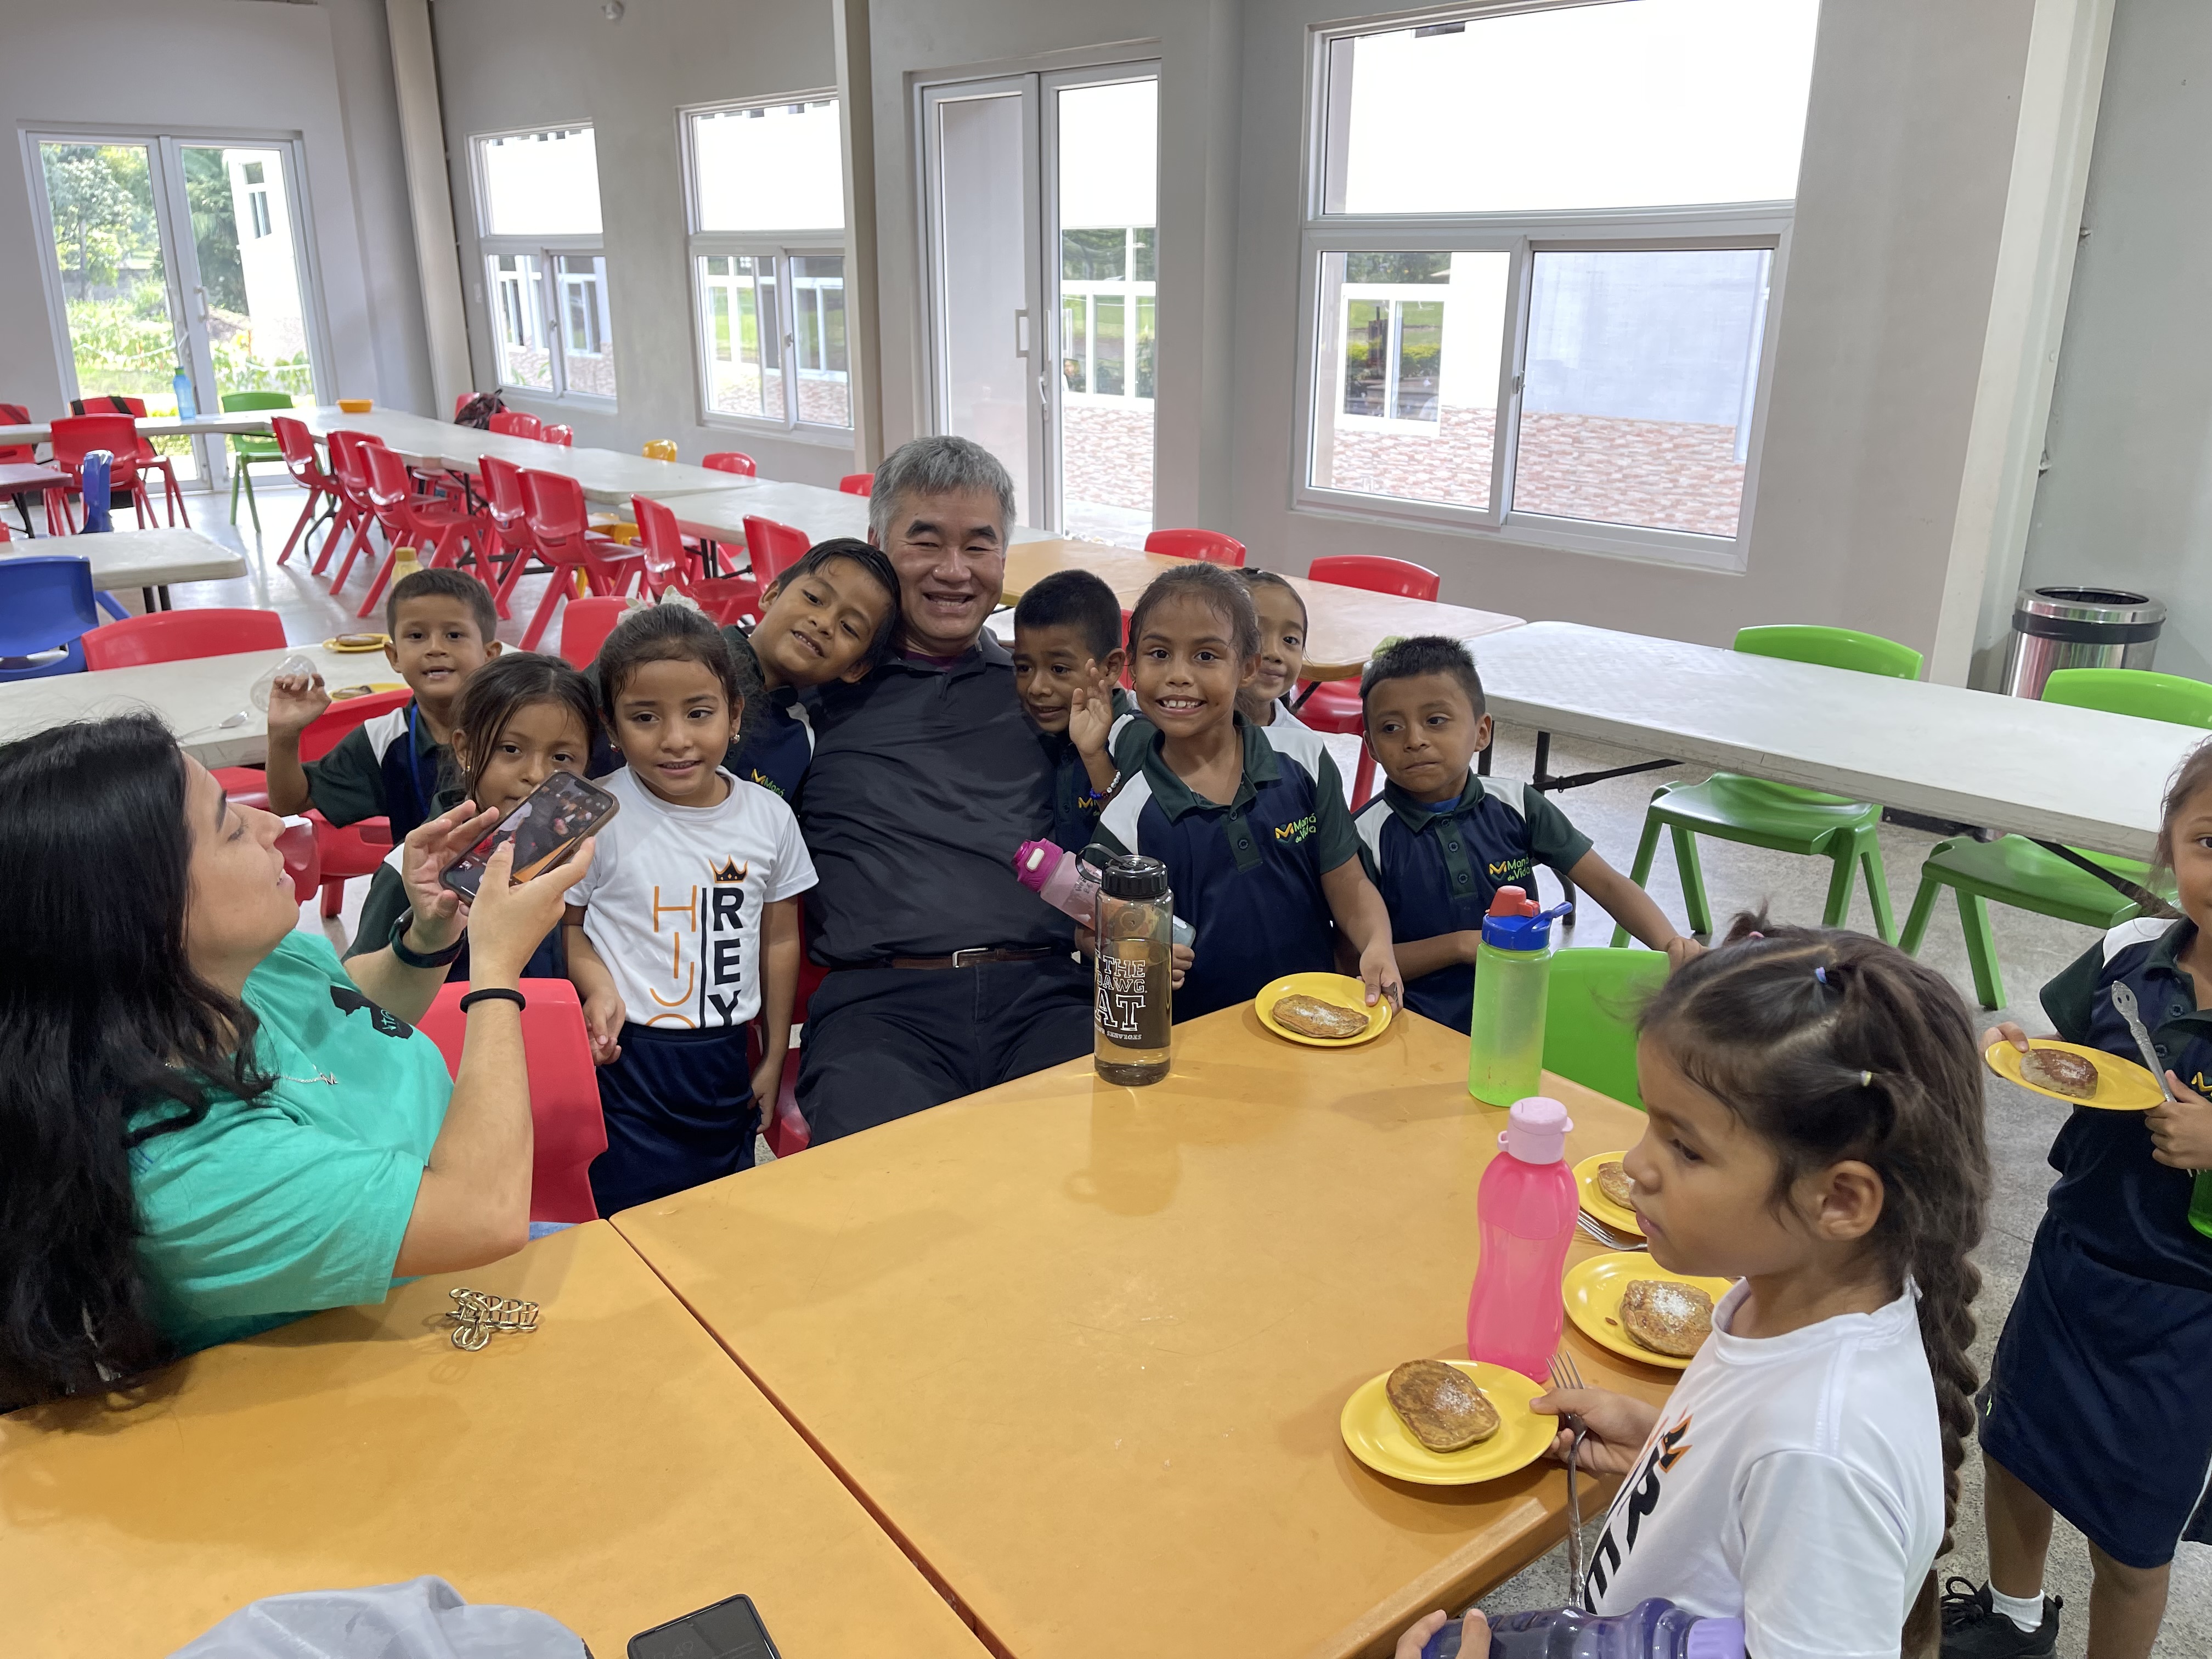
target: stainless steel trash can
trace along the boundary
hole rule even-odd
[[[2056,586],[2022,590],[2015,603],[2003,685],[2007,695],[2039,699],[2049,674],[2055,669],[2082,667],[2151,668],[2166,610],[2162,602],[2140,592],[2104,587]]]

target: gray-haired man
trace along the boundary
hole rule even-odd
[[[835,1139],[1074,1057],[1091,1043],[1089,972],[1071,958],[1072,923],[1015,880],[1011,860],[1023,841],[1049,836],[1055,776],[1049,747],[1022,713],[1007,650],[982,629],[1000,596],[1014,492],[1004,467],[980,445],[935,435],[908,442],[875,471],[869,537],[889,557],[901,580],[902,647],[860,683],[824,686],[812,717],[817,742],[798,808],[820,883],[805,898],[809,950],[833,969],[811,999],[797,1096],[816,1141]]]

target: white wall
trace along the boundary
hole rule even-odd
[[[70,4],[9,4],[0,52],[0,106],[14,151],[0,169],[0,400],[27,404],[37,418],[66,412],[40,269],[41,243],[20,142],[23,130],[109,125],[111,132],[222,136],[298,133],[305,141],[307,193],[337,391],[411,408],[427,398],[428,369],[380,0],[324,0],[318,5],[248,4],[240,0],[70,0]]]
[[[496,384],[468,155],[471,134],[586,121],[595,131],[618,396],[617,409],[508,392],[508,405],[574,425],[578,443],[635,450],[648,439],[674,438],[689,462],[714,449],[752,453],[767,476],[829,484],[853,468],[851,448],[702,423],[677,109],[683,106],[833,88],[836,82],[830,7],[777,4],[771,0],[633,0],[621,21],[611,23],[584,0],[440,0],[432,8],[453,196],[477,386]]]
[[[1291,511],[1301,112],[1307,25],[1348,15],[1328,0],[1253,0],[1243,10],[1235,356],[1235,532],[1259,562],[1300,571],[1317,554],[1360,550],[1411,559],[1442,571],[1444,599],[1538,618],[1563,618],[1723,644],[1743,624],[1804,621],[1864,628],[1927,648],[1936,629],[2003,210],[2032,8],[2030,0],[1832,0],[1822,9],[1787,285],[1769,326],[1778,332],[1774,388],[1746,572],[1728,575],[1557,551],[1488,536],[1397,528]]]
[[[2207,326],[2206,273],[2212,269],[2212,216],[2203,211],[2203,171],[2212,129],[2212,9],[2200,0],[2120,0],[2115,10],[2083,218],[2092,234],[2077,254],[2046,443],[2051,465],[2038,489],[2022,574],[2023,586],[2078,581],[2138,586],[2166,600],[2171,611],[2155,666],[2197,678],[2212,678],[2212,326]]]

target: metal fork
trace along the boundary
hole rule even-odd
[[[1583,1212],[1577,1212],[1577,1224],[1583,1232],[1599,1243],[1616,1250],[1647,1250],[1649,1243],[1640,1237],[1615,1229]]]
[[[1587,1432],[1586,1425],[1578,1414],[1566,1413],[1564,1418],[1573,1431],[1567,1467],[1569,1527],[1567,1544],[1571,1601],[1578,1603],[1582,1595],[1583,1568],[1580,1510],[1578,1494],[1578,1455]],[[1572,1354],[1563,1346],[1554,1356],[1548,1368],[1553,1389],[1581,1390],[1585,1386]]]

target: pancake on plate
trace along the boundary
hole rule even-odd
[[[1395,1366],[1386,1381],[1386,1395],[1394,1411],[1419,1441],[1431,1452],[1456,1452],[1487,1439],[1498,1431],[1501,1420],[1497,1411],[1470,1376],[1454,1366],[1436,1359],[1417,1359]]]
[[[1702,1288],[1670,1280],[1635,1279],[1626,1285],[1620,1306],[1621,1323],[1632,1340],[1646,1348],[1677,1358],[1692,1357],[1711,1332],[1713,1301]]]
[[[1621,1162],[1613,1161],[1601,1164],[1596,1172],[1595,1180],[1599,1191],[1606,1200],[1625,1210],[1632,1210],[1635,1183],[1626,1174]]]
[[[1372,1021],[1370,1015],[1301,993],[1282,997],[1274,1003],[1269,1012],[1277,1023],[1307,1036],[1328,1039],[1342,1039],[1358,1036],[1365,1030]]]
[[[2094,1063],[2084,1056],[2057,1048],[2033,1046],[2020,1060],[2020,1070],[2023,1079],[2071,1098],[2087,1099],[2095,1097],[2100,1076]]]

